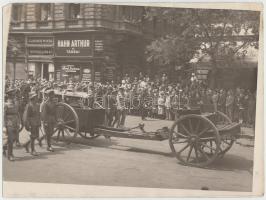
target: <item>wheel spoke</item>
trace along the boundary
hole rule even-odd
[[[71,113],[68,113],[66,117],[65,116],[64,121],[68,120],[68,117],[71,116]]]
[[[205,128],[198,134],[199,136],[208,131],[211,127],[209,127],[209,126]]]
[[[57,127],[53,132],[53,135],[58,129]]]
[[[198,122],[195,130],[193,131],[195,131],[194,134],[197,134],[198,130],[199,129],[201,120],[198,120]]]
[[[194,131],[192,127],[191,119],[188,119],[189,123],[189,128],[191,133],[194,133]]]
[[[209,156],[200,148],[198,148],[199,152],[208,160],[210,160]]]
[[[200,140],[204,141],[205,140],[209,141],[210,140],[215,140],[217,138],[213,137],[205,137],[207,138],[203,137],[205,138],[200,138]]]
[[[67,125],[63,125],[64,127],[71,130],[75,132],[76,130],[73,128]]]
[[[206,144],[202,143],[202,146],[209,148],[211,151],[211,152],[216,150],[213,148],[212,149],[212,144],[211,142],[211,146],[209,146]]]
[[[62,123],[63,125],[75,122],[75,120],[69,120],[71,121],[67,121]]]
[[[183,133],[173,131],[173,133],[176,133],[174,134],[179,135],[185,138],[187,138],[189,137],[182,134]]]
[[[182,123],[180,124],[185,131],[188,135],[192,135],[191,134],[183,124]]]
[[[181,154],[186,148],[190,146],[190,144],[187,144],[186,146],[181,149],[178,153],[179,154]]]
[[[175,144],[187,143],[188,141],[189,140],[180,141],[176,141],[172,140],[172,143]]]
[[[191,158],[191,154],[193,147],[193,145],[191,145],[190,148],[187,158],[186,162],[187,161],[188,163],[190,156]]]

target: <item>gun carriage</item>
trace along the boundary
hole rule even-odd
[[[224,155],[232,146],[234,142],[240,135],[240,124],[234,123],[224,114],[218,111],[214,112],[203,112],[200,108],[188,109],[176,109],[178,117],[173,123],[172,128],[163,127],[163,128],[153,132],[147,132],[144,128],[144,124],[140,124],[132,128],[116,128],[107,126],[105,120],[106,106],[104,106],[103,100],[98,99],[97,101],[91,102],[92,99],[82,92],[63,92],[55,90],[56,112],[56,127],[54,131],[56,139],[67,136],[74,137],[80,136],[87,139],[93,139],[101,135],[107,137],[115,137],[136,139],[153,140],[158,141],[169,140],[169,144],[172,152],[175,156],[182,164],[199,167],[205,167]]]

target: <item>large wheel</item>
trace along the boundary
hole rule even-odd
[[[56,138],[57,142],[60,138],[61,137],[69,139],[68,141],[70,141],[67,143],[70,143],[71,139],[76,137],[79,132],[79,121],[78,116],[74,108],[67,104],[62,102],[61,102],[56,105],[56,124],[54,132],[54,136],[56,136]]]
[[[216,121],[215,123],[218,128],[222,128],[229,125],[233,123],[231,119],[225,114],[223,112],[217,111],[215,117]],[[221,136],[221,143],[220,147],[221,151],[219,153],[220,156],[223,156],[226,152],[230,150],[233,145],[235,141],[235,140],[230,138]]]
[[[193,114],[189,114],[179,118],[173,125],[170,131],[169,142],[170,147],[172,152],[181,163],[187,165],[199,167],[203,167],[208,165],[214,161],[217,157],[220,150],[220,136],[218,130],[214,124],[210,120],[205,117],[198,115]]]

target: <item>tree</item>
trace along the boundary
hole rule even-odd
[[[185,54],[187,58],[191,56],[191,52],[195,53],[200,52],[198,55],[208,55],[212,66],[210,85],[215,86],[215,80],[219,63],[221,60],[225,63],[230,64],[237,57],[241,57],[245,56],[248,47],[253,46],[258,49],[259,22],[260,14],[261,13],[253,11],[224,10],[204,9],[198,9],[152,8],[145,17],[149,20],[155,16],[161,20],[166,20],[172,27],[170,30],[172,35],[172,39],[176,39],[182,42],[174,42],[170,49],[171,53],[167,54],[168,50],[169,45],[165,45],[165,42],[154,42],[157,44],[152,47],[153,51],[150,50],[148,58],[151,58],[151,55],[156,58],[160,58],[160,60],[174,60],[187,62],[187,59],[182,60],[179,56],[175,59],[173,58],[177,54],[181,53]],[[175,54],[171,52],[176,48]],[[173,55],[173,57],[169,57],[168,55]],[[148,45],[148,50],[151,49]],[[160,56],[157,54],[161,53]]]

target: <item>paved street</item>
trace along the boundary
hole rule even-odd
[[[46,146],[41,148],[36,145],[40,156],[34,157],[26,153],[24,149],[15,149],[16,161],[11,163],[4,159],[3,166],[3,174],[4,180],[9,181],[56,183],[74,184],[97,185],[161,188],[190,189],[200,189],[205,186],[212,190],[245,191],[251,191],[252,183],[253,148],[237,144],[227,153],[223,159],[219,160],[206,169],[183,166],[171,155],[168,141],[161,142],[115,138],[108,140],[102,137],[92,140],[82,141],[78,139],[79,143],[75,143],[68,146],[63,143],[54,144],[55,152],[51,153],[46,151]],[[170,126],[173,122],[158,120],[148,120],[144,121],[146,130],[155,130],[165,126]],[[132,116],[127,118],[126,126],[132,127],[141,122],[140,117],[134,117]],[[21,137],[22,143],[28,137],[26,132],[23,131]]]

